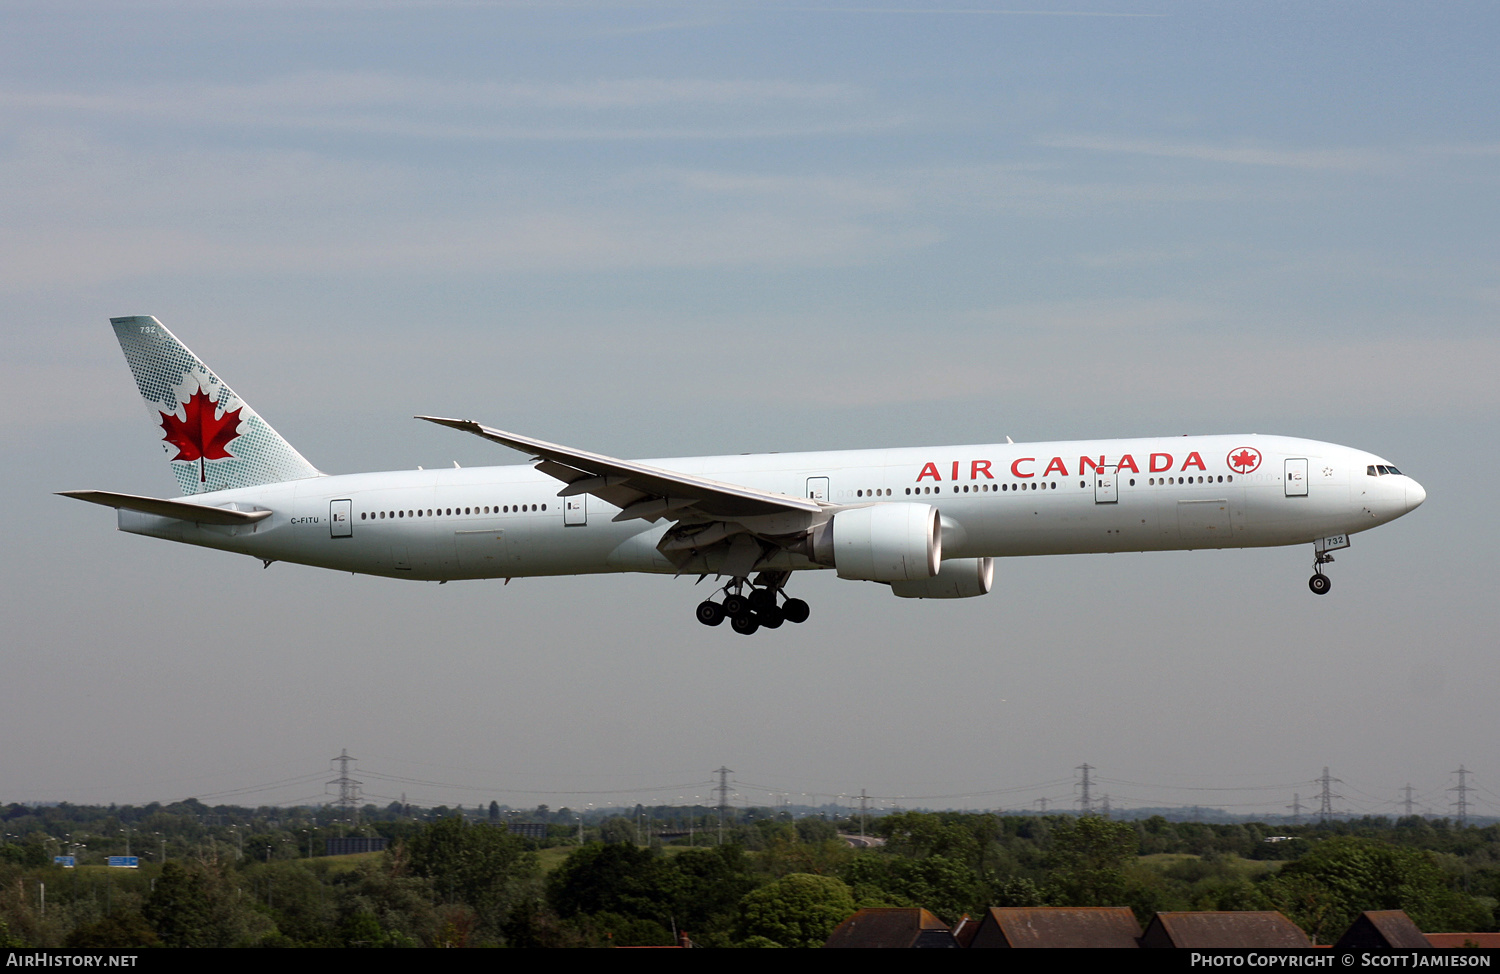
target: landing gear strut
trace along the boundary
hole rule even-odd
[[[724,596],[721,602],[706,600],[696,607],[696,616],[699,622],[708,626],[719,626],[727,616],[734,631],[743,635],[750,635],[762,628],[777,629],[785,622],[799,624],[806,621],[810,614],[809,606],[804,600],[785,597],[783,586],[790,576],[790,572],[761,572],[752,584],[744,577],[734,578],[723,588]]]

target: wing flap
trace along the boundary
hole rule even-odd
[[[571,484],[578,481],[593,479],[588,472],[567,464],[558,462],[548,459],[538,459],[536,469],[566,483]]]

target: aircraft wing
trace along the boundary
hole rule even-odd
[[[817,501],[708,479],[575,449],[487,427],[473,421],[424,416],[414,418],[470,433],[535,457],[536,469],[565,483],[559,497],[588,493],[622,509],[614,521],[642,518],[654,522],[665,516],[674,521],[689,518],[720,520],[772,515],[817,514],[823,510]]]
[[[60,491],[59,495],[118,509],[124,509],[186,521],[209,524],[234,525],[250,524],[270,516],[272,512],[268,510],[243,511],[197,504],[181,500],[173,500],[94,490]]]

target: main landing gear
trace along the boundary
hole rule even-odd
[[[1319,551],[1315,557],[1314,573],[1309,580],[1309,588],[1316,595],[1326,595],[1331,589],[1331,579],[1323,573],[1323,565],[1334,561],[1333,555]]]
[[[767,578],[764,572],[757,580],[760,584],[747,586],[746,578],[736,578],[725,586],[723,602],[705,600],[696,607],[696,616],[699,622],[708,626],[718,626],[728,617],[734,632],[748,636],[761,628],[776,629],[786,622],[800,624],[810,616],[810,608],[804,600],[788,597],[778,605],[778,596],[785,597],[782,588],[787,573],[777,573],[783,577]]]

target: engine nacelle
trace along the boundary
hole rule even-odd
[[[872,581],[893,582],[930,578],[937,575],[941,564],[942,530],[938,510],[930,505],[915,503],[888,503],[837,512],[830,521],[815,530],[809,540],[812,561],[834,567],[841,578]]]
[[[958,559],[942,562],[939,574],[933,578],[890,582],[893,594],[903,598],[934,599],[966,598],[984,595],[991,591],[993,579],[993,558]]]

